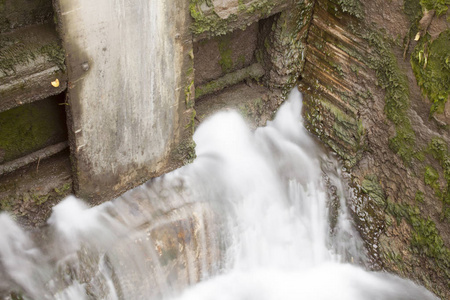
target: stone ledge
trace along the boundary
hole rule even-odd
[[[248,67],[241,69],[232,73],[228,73],[222,77],[195,88],[196,90],[195,97],[196,99],[211,93],[217,92],[229,86],[234,85],[248,78],[257,79],[261,78],[265,74],[265,70],[258,62]]]
[[[1,34],[0,39],[0,112],[10,109],[23,104],[33,102],[63,92],[67,86],[67,77],[65,73],[64,58],[64,54],[54,27],[48,24],[43,24],[19,29],[11,33]],[[51,84],[58,78],[59,83],[56,87]]]
[[[257,21],[271,16],[289,8],[294,5],[294,1],[290,0],[246,0],[242,1],[232,0],[213,0],[209,7],[207,1],[197,0],[190,0],[190,11],[194,21],[191,29],[194,35],[194,42],[204,39],[225,34],[239,28],[244,28]]]

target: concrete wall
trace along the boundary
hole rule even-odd
[[[151,177],[157,176],[180,165],[183,158],[176,155],[176,148],[190,137],[189,122],[192,114],[189,87],[193,79],[188,71],[193,68],[192,53],[192,40],[189,31],[190,19],[187,1],[169,0],[150,1],[72,0],[57,0],[56,5],[63,45],[67,53],[66,62],[69,76],[68,99],[70,140],[75,180],[75,189],[80,196],[96,201],[113,197]]]

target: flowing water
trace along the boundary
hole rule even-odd
[[[288,100],[279,110],[275,119],[266,126],[251,132],[237,112],[227,111],[219,113],[204,122],[195,133],[197,159],[190,165],[140,186],[114,201],[92,208],[72,196],[55,207],[47,227],[35,232],[25,232],[6,214],[0,215],[0,291],[15,291],[30,299],[196,299],[232,300],[319,299],[436,299],[431,293],[409,281],[383,272],[370,272],[363,242],[354,227],[347,206],[349,192],[341,176],[339,163],[319,147],[304,128],[301,116],[301,94],[293,89]]]

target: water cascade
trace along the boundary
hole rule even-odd
[[[24,231],[6,214],[0,215],[0,291],[21,293],[28,299],[202,299],[226,300],[251,299],[265,300],[280,299],[437,299],[433,294],[409,281],[386,273],[368,271],[369,263],[363,242],[354,227],[347,204],[351,193],[342,177],[340,164],[316,143],[303,126],[300,93],[294,89],[275,117],[267,126],[251,132],[236,111],[222,111],[201,124],[194,135],[197,155],[195,162],[160,178],[152,180],[111,202],[91,208],[75,197],[69,197],[55,207],[46,227],[36,231]]]

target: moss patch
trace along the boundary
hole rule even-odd
[[[8,75],[15,73],[17,66],[29,63],[41,56],[45,57],[46,60],[58,66],[61,70],[65,70],[64,59],[65,61],[65,53],[61,46],[56,42],[50,43],[45,45],[31,44],[27,44],[19,39],[14,39],[4,36],[0,38],[0,70],[3,74]]]
[[[409,108],[409,88],[407,79],[403,72],[399,69],[397,59],[391,49],[392,45],[378,33],[370,32],[364,36],[371,46],[377,53],[369,58],[369,65],[375,70],[379,85],[385,90],[385,111],[387,118],[395,124],[396,131],[396,135],[388,141],[390,149],[400,156],[406,165],[410,165],[415,153],[415,147],[416,137],[410,121],[407,115],[407,111]]]
[[[423,8],[429,11],[432,10],[436,10],[436,14],[439,16],[445,13],[448,9],[448,5],[450,5],[450,0],[420,0],[420,4]]]
[[[0,113],[0,161],[9,161],[37,150],[46,146],[52,143],[60,142],[66,139],[66,134],[64,121],[61,117],[61,111],[63,108],[56,103],[52,98],[46,100],[24,105],[4,112]]]
[[[420,0],[404,0],[404,6],[403,4],[404,12],[408,18],[411,23],[415,22],[416,20],[420,20],[423,14],[421,5]]]
[[[225,37],[221,39],[220,39],[218,43],[219,50],[220,56],[219,64],[221,67],[223,73],[227,73],[231,71],[233,67],[232,52],[230,45],[230,43],[229,38]]]
[[[177,148],[172,151],[172,155],[174,160],[183,162],[184,165],[191,163],[195,160],[196,156],[195,148],[196,146],[195,142],[191,139],[186,139],[185,141],[179,144]]]
[[[425,35],[419,42],[415,48],[411,57],[411,64],[419,86],[421,87],[423,94],[427,96],[432,103],[430,114],[438,113],[439,114],[444,112],[444,108],[450,94],[450,30],[448,29],[440,34],[438,38],[432,41],[430,35]]]
[[[191,27],[191,31],[195,34],[200,34],[208,31],[216,35],[221,35],[225,34],[229,31],[228,26],[228,21],[236,21],[237,19],[236,15],[232,15],[227,19],[222,19],[215,14],[209,16],[205,16],[203,12],[200,7],[205,2],[208,6],[212,6],[211,2],[206,0],[190,0],[189,9],[190,9],[190,13],[194,21],[193,25]]]
[[[415,253],[436,259],[439,263],[438,266],[445,271],[450,280],[450,274],[448,271],[450,267],[450,250],[444,246],[444,242],[438,231],[434,222],[428,218],[426,219],[421,216],[420,209],[416,206],[411,206],[407,204],[400,204],[389,201],[387,203],[387,212],[397,219],[397,224],[400,224],[401,220],[404,219],[411,225],[413,229],[411,239],[411,248]]]
[[[446,142],[442,139],[438,137],[434,137],[430,142],[426,151],[429,154],[438,161],[443,171],[444,178],[446,182],[446,186],[442,189],[441,189],[437,180],[439,177],[438,171],[433,168],[429,167],[426,168],[424,177],[425,183],[431,186],[434,190],[437,196],[443,201],[443,205],[442,218],[450,222],[450,156],[448,146]]]
[[[379,207],[384,207],[385,203],[385,197],[384,192],[382,188],[379,183],[377,176],[373,175],[367,175],[361,184],[362,190],[364,192],[370,196],[375,202]]]
[[[345,12],[353,16],[358,18],[362,18],[364,14],[363,11],[361,4],[359,0],[332,0],[332,2],[336,2],[339,5],[343,12]]]
[[[440,193],[439,178],[439,174],[437,171],[437,170],[430,166],[426,166],[425,172],[424,179],[425,184],[428,185],[433,188],[433,189],[438,196],[441,192]]]
[[[194,21],[191,30],[193,33],[198,35],[205,32],[209,32],[213,36],[223,35],[233,30],[229,26],[230,23],[238,21],[238,15],[232,14],[225,19],[221,18],[214,12],[206,16],[201,9],[201,5],[206,5],[214,9],[212,2],[209,0],[190,0],[190,6],[189,4],[190,13]],[[238,10],[240,13],[239,20],[245,19],[250,15],[268,16],[274,7],[276,5],[270,0],[261,0],[246,6],[243,2],[238,2]]]

